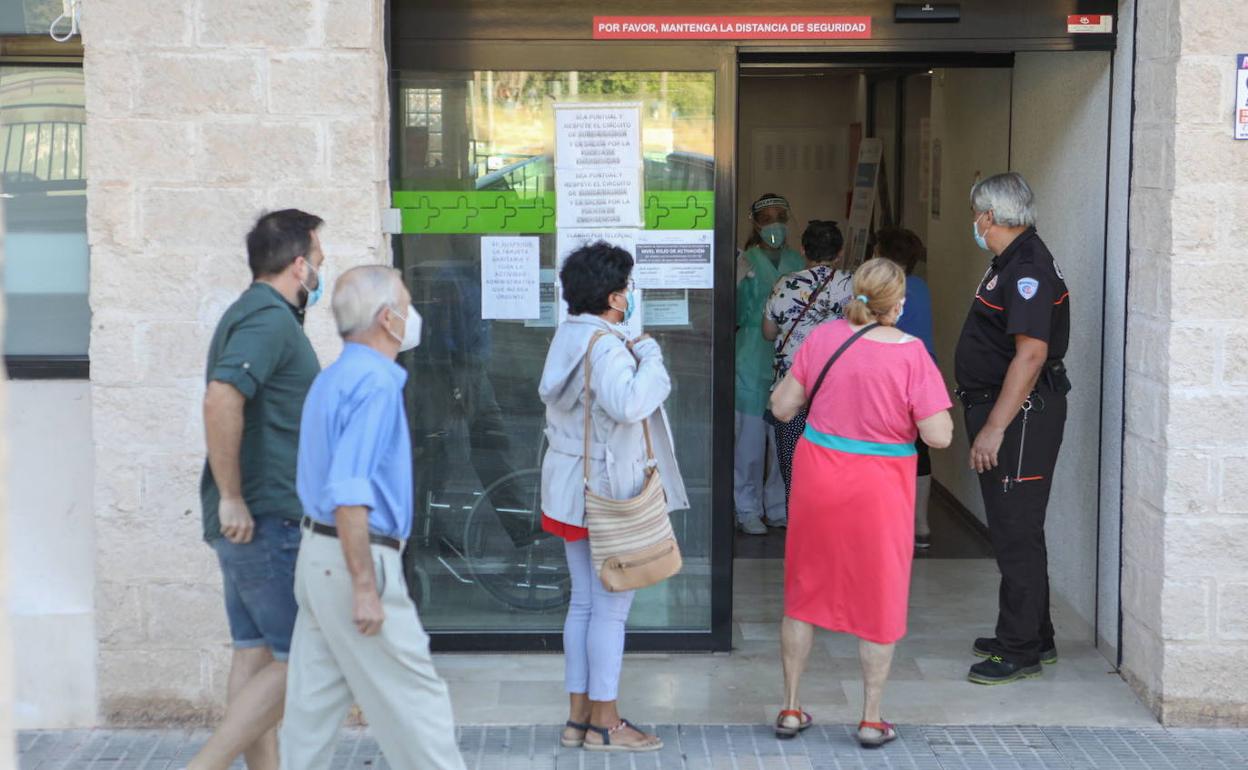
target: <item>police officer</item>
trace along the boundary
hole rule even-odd
[[[1000,684],[1042,675],[1042,663],[1056,663],[1057,656],[1049,607],[1049,585],[1044,527],[1053,474],[1063,436],[1069,386],[1062,360],[1069,346],[1070,298],[1060,269],[1036,231],[1032,191],[1021,175],[1009,172],[983,179],[971,189],[974,237],[979,247],[995,255],[975,295],[955,352],[955,370],[971,443],[970,467],[978,473],[992,543],[1000,570],[999,611],[995,637],[976,639],[973,652],[984,660],[971,667],[969,681],[981,684]]]

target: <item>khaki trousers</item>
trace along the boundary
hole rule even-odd
[[[352,586],[339,540],[305,530],[295,572],[295,594],[299,606],[290,653],[284,723],[279,737],[283,770],[329,769],[341,723],[353,701],[359,705],[389,765],[397,770],[462,770],[465,766],[458,750],[450,700],[445,682],[437,675],[430,655],[429,639],[406,592],[399,551],[381,546],[371,547],[386,619],[379,635],[363,637],[354,624]]]

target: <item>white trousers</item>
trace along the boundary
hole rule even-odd
[[[761,416],[743,414],[739,411],[735,413],[734,500],[738,521],[764,516],[771,521],[785,520],[787,516],[785,489],[777,455],[774,432]]]
[[[353,699],[360,707],[389,765],[397,770],[463,770],[447,687],[435,670],[429,651],[429,639],[407,594],[399,551],[382,546],[371,546],[385,618],[380,634],[370,637],[362,636],[354,624],[352,586],[339,539],[304,531],[296,568],[295,593],[299,608],[294,630],[289,664],[284,722],[280,734],[281,763],[283,770],[329,770],[340,728]]]

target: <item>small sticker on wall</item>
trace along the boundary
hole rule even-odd
[[[1113,15],[1077,14],[1068,16],[1067,22],[1068,26],[1068,33],[1077,34],[1107,34],[1113,32]]]

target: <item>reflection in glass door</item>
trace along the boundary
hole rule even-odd
[[[711,231],[715,223],[715,73],[581,71],[398,72],[396,86],[394,207],[402,210],[403,234],[395,239],[396,257],[426,323],[423,345],[400,359],[410,372],[407,396],[414,446],[416,511],[413,536],[405,556],[409,586],[430,632],[558,633],[569,597],[562,542],[541,532],[539,497],[545,409],[537,397],[538,380],[556,321],[554,106],[561,102],[631,102],[641,104],[645,229]],[[712,289],[646,290],[641,288],[646,329],[662,344],[674,387],[667,405],[692,508],[672,517],[687,564],[679,577],[639,593],[629,623],[633,631],[704,632],[711,630]],[[513,322],[482,319],[481,238],[494,235],[537,236],[540,244],[542,316]]]

